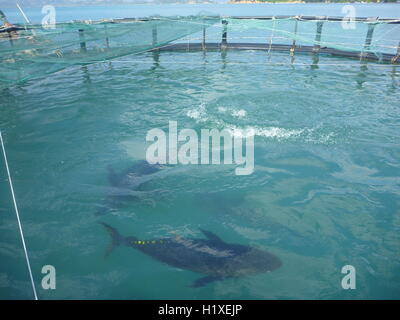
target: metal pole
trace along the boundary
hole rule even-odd
[[[157,46],[158,39],[157,32],[157,27],[155,24],[152,29],[152,44],[153,46]]]
[[[108,49],[109,47],[109,41],[108,34],[107,25],[105,24],[104,26],[105,30],[106,40],[106,45]]]
[[[13,32],[7,31],[10,43],[11,46],[14,46],[13,38],[12,33]]]
[[[316,36],[315,37],[313,50],[311,50],[315,53],[319,53],[321,46],[320,47],[321,37],[322,29],[324,22],[325,21],[318,21],[317,24]]]
[[[397,63],[400,57],[400,41],[397,48],[397,52],[396,54],[391,60],[392,63]]]
[[[157,25],[153,25],[152,32],[152,47],[153,45],[152,51],[153,59],[156,66],[158,66],[159,62],[159,49],[155,49],[157,46],[158,42]]]
[[[81,52],[85,52],[87,51],[86,44],[85,40],[84,31],[83,29],[79,29],[79,37],[81,42],[80,43],[80,50]]]
[[[202,46],[202,50],[205,50],[206,48],[206,43],[205,45],[206,41],[206,29],[204,25],[203,26],[203,33]]]
[[[292,47],[290,49],[290,56],[292,56],[293,58],[295,51],[296,42],[296,38],[298,27],[298,18],[300,17],[296,16],[295,19],[296,19],[295,22],[294,36],[292,44]]]
[[[227,47],[227,29],[228,21],[226,20],[222,20],[223,27],[222,40],[221,45],[221,49],[226,49]]]
[[[368,26],[368,30],[365,42],[364,49],[365,50],[369,50],[372,41],[373,33],[375,26],[375,24],[371,24]]]
[[[370,48],[372,41],[374,29],[376,25],[375,23],[372,23],[378,19],[376,18],[373,18],[366,20],[371,23],[368,24],[368,29],[365,41],[363,52],[361,52],[360,57],[362,59],[368,56],[368,52],[364,52],[370,50]]]

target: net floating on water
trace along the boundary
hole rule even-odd
[[[294,47],[313,46],[315,52],[322,48],[327,48],[345,52],[354,52],[374,55],[379,59],[383,53],[394,56],[398,54],[400,38],[400,19],[356,18],[350,20],[340,17],[305,17],[301,16],[289,17],[283,16],[281,17],[236,17],[224,19],[225,24],[229,26],[229,32],[234,34],[234,37],[240,37],[240,34],[248,34],[255,30],[265,30],[265,43],[283,45],[283,44],[290,45]]]
[[[190,17],[135,19],[126,19],[65,23],[57,24],[54,29],[44,28],[40,25],[29,25],[25,27],[17,26],[0,30],[0,88],[22,81],[39,78],[61,70],[71,65],[82,65],[105,61],[131,54],[143,52],[164,46],[171,42],[197,32],[219,21],[219,17],[189,16]]]
[[[156,17],[141,19],[123,19],[65,23],[59,24],[53,29],[46,29],[39,25],[19,26],[0,30],[0,52],[1,56],[0,75],[0,88],[22,81],[42,77],[63,69],[70,65],[82,65],[105,61],[131,54],[157,49],[164,50],[199,50],[240,49],[263,50],[270,52],[275,50],[288,51],[292,57],[298,52],[308,52],[316,55],[325,53],[364,60],[396,63],[400,63],[400,19],[356,18],[349,20],[339,17],[272,16],[268,17],[234,17],[202,16],[195,16],[170,18]],[[190,35],[194,35],[187,43],[171,43]],[[201,31],[200,37],[195,35]]]

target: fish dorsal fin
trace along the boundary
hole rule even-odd
[[[211,241],[218,243],[225,244],[225,242],[219,237],[215,234],[209,231],[202,229],[199,230]]]

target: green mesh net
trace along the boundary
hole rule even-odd
[[[344,53],[357,53],[352,56],[356,57],[366,54],[376,57],[379,62],[384,55],[386,61],[399,62],[400,20],[358,18],[353,21],[344,21],[340,18],[312,17],[273,17],[247,18],[243,17],[227,18],[200,15],[187,17],[135,19],[124,19],[84,23],[80,22],[57,24],[56,29],[45,29],[40,26],[29,25],[25,30],[0,33],[0,88],[17,82],[44,76],[65,68],[70,65],[95,63],[164,46],[183,38],[189,42],[206,43],[250,43],[263,45],[263,48],[268,50],[275,45],[286,45],[296,50],[300,47],[329,48]]]
[[[0,33],[0,87],[4,87],[17,82],[38,78],[63,69],[71,65],[95,63],[127,55],[146,51],[163,46],[171,42],[204,29],[218,21],[219,17],[190,16],[192,17],[162,18],[155,18],[143,20],[125,19],[110,21],[90,22],[86,23],[80,22],[57,24],[55,29],[45,28],[39,25],[30,25],[21,30]]]
[[[374,53],[378,54],[383,53],[396,54],[400,39],[400,20],[390,19],[380,20],[370,19],[366,19],[350,21],[337,18],[331,20],[324,18],[302,19],[301,17],[289,17],[285,18],[255,19],[239,19],[231,18],[225,19],[228,23],[229,37],[231,40],[242,39],[259,39],[263,29],[263,42],[272,41],[273,43],[290,44],[295,40],[297,45],[314,45],[346,51],[360,51]],[[366,43],[368,34],[371,38],[370,43]]]

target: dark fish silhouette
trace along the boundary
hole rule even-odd
[[[119,245],[124,245],[137,249],[146,254],[158,260],[171,266],[200,273],[206,275],[193,283],[192,287],[201,287],[208,283],[226,278],[237,277],[254,274],[272,271],[280,267],[282,263],[278,257],[266,251],[243,245],[237,244],[229,244],[225,242],[212,232],[201,230],[207,239],[169,238],[156,240],[142,241],[133,236],[125,237],[119,234],[116,229],[105,223],[101,223],[111,235],[112,242],[107,252],[107,256],[113,248]]]
[[[103,204],[96,213],[96,215],[103,215],[114,209],[118,208],[130,201],[138,201],[145,193],[142,188],[145,183],[151,179],[151,175],[161,170],[161,166],[156,164],[150,164],[144,160],[139,160],[122,172],[116,172],[110,165],[108,168],[108,180],[111,186],[106,195]],[[144,175],[148,178],[143,179]]]
[[[137,178],[141,176],[152,174],[160,170],[161,166],[157,164],[150,164],[145,160],[139,160],[131,166],[122,172],[118,173],[110,166],[108,168],[109,173],[108,178],[110,185],[114,187],[126,188],[130,188],[133,186],[137,186]]]

